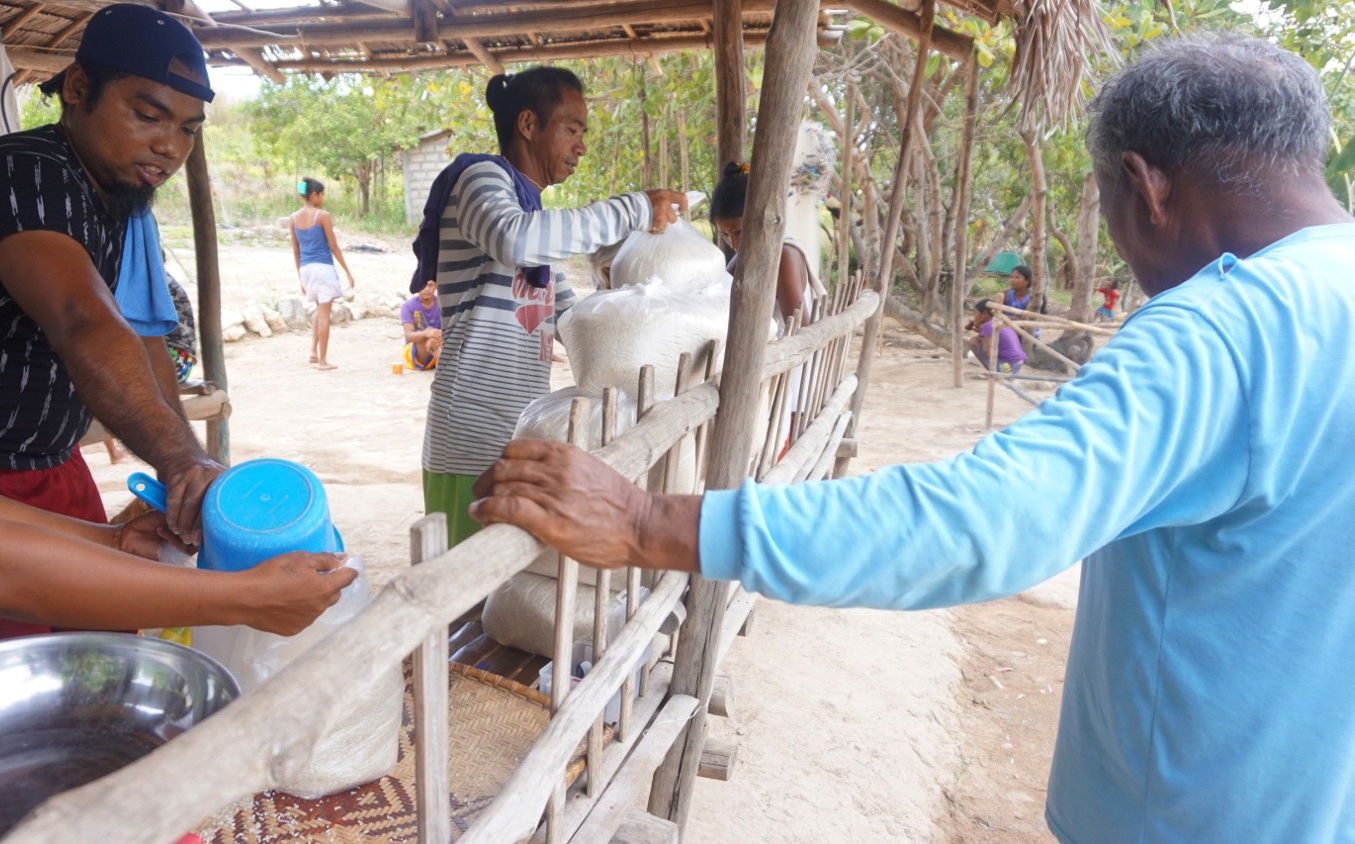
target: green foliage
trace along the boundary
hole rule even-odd
[[[59,121],[61,107],[57,96],[44,96],[38,91],[36,86],[28,86],[26,93],[21,89],[21,96],[27,93],[21,103],[21,125],[23,129],[29,129]]]

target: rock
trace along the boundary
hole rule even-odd
[[[264,318],[262,309],[256,302],[247,302],[242,311],[242,317],[244,326],[249,332],[262,337],[271,337],[273,332]]]
[[[277,304],[277,311],[288,328],[295,330],[306,330],[310,324],[309,315],[305,304],[300,297],[286,297],[279,300]]]
[[[372,308],[368,303],[358,300],[345,303],[350,315],[351,319],[356,320],[364,319],[372,315]]]
[[[288,325],[279,312],[267,306],[260,306],[264,320],[270,329],[275,332],[284,332],[288,330]]]
[[[331,324],[339,325],[349,322],[352,318],[352,314],[347,303],[340,301],[335,301],[332,306],[331,311]]]
[[[247,332],[243,324],[238,322],[233,322],[225,326],[222,331],[222,338],[224,342],[237,342],[245,337]]]

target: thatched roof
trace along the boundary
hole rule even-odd
[[[345,0],[302,3],[289,8],[253,9],[247,0],[232,0],[240,9],[206,13],[190,0],[168,0],[154,4],[180,16],[194,28],[213,66],[246,66],[279,83],[285,73],[346,71],[392,73],[483,64],[497,71],[507,64],[614,55],[643,55],[712,47],[713,0]],[[62,69],[71,60],[87,19],[109,0],[0,0],[0,32],[15,67],[26,73],[21,81],[38,81]],[[835,43],[852,12],[868,15],[894,30],[917,34],[921,0],[844,0],[820,11],[819,42],[825,46]],[[775,0],[742,0],[743,33],[746,45],[761,45],[770,25]],[[1013,0],[943,0],[956,9],[991,21],[1014,15]],[[969,52],[969,38],[938,27],[933,39],[936,50],[957,57]]]

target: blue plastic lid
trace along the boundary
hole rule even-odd
[[[331,521],[326,494],[320,481],[311,471],[293,462],[272,457],[239,463],[224,473],[209,487],[203,503],[204,540],[199,559],[200,567],[224,571],[237,571],[250,568],[274,556],[293,551],[330,552],[343,550],[342,540]]]

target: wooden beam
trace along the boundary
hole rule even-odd
[[[54,48],[58,47],[75,32],[83,28],[94,15],[94,12],[87,12],[78,16],[51,37],[46,46],[49,48]]]
[[[923,28],[923,17],[883,0],[842,0],[842,5],[888,28],[905,35],[916,41],[921,39]],[[965,61],[973,48],[973,38],[941,27],[932,27],[930,45],[933,50],[958,61]]]
[[[764,363],[767,355],[766,328],[771,317],[784,223],[785,194],[803,102],[814,57],[818,10],[817,0],[781,0],[768,37],[765,74],[759,107],[759,130],[754,139],[753,162],[744,220],[743,241],[732,290],[730,326],[720,387],[720,407],[711,438],[707,489],[731,489],[746,479],[752,448],[749,432],[757,429],[756,417],[762,391]],[[707,714],[705,707],[712,690],[725,611],[729,601],[729,585],[693,575],[687,624],[679,641],[671,692],[696,696],[702,702],[656,777],[650,797],[650,811],[685,826],[699,768]]]
[[[285,76],[264,58],[261,48],[240,48],[234,51],[239,58],[258,73],[276,84],[281,85],[285,83]]]
[[[556,10],[490,13],[473,16],[458,14],[442,21],[443,36],[456,38],[516,35],[526,31],[538,33],[571,32],[619,27],[623,24],[693,22],[712,16],[712,0],[634,0],[623,3],[591,3],[572,6],[567,17]],[[404,19],[366,21],[355,24],[298,24],[293,32],[267,34],[249,29],[217,27],[196,33],[204,49],[232,49],[238,46],[258,47],[304,43],[309,46],[352,43],[360,41],[405,42],[409,37],[409,21]],[[743,11],[768,12],[774,10],[775,0],[743,0]]]
[[[504,65],[484,44],[480,39],[472,38],[467,38],[462,40],[468,50],[479,62],[496,75],[505,73]]]
[[[316,6],[312,5],[247,12],[219,12],[212,15],[213,20],[222,25],[238,25],[265,28],[286,24],[311,22],[321,19],[329,21],[347,21],[369,19],[388,20],[396,15],[389,11],[352,5],[346,6]]]
[[[438,39],[438,28],[437,9],[432,0],[412,0],[412,16],[416,43],[422,44],[435,43]]]
[[[639,55],[706,49],[713,45],[709,36],[692,35],[675,37],[648,37],[639,42],[621,41],[596,41],[540,47],[522,47],[495,51],[494,57],[504,65],[529,62],[542,62],[616,55]],[[402,72],[479,65],[480,60],[468,51],[464,54],[437,54],[364,60],[345,60],[301,59],[275,62],[274,66],[282,72]],[[767,31],[744,31],[743,39],[745,47],[762,47],[767,36]],[[243,61],[213,57],[208,58],[209,65],[218,67],[247,66]]]
[[[74,50],[67,54],[32,50],[16,47],[5,50],[11,63],[16,69],[31,70],[51,74],[59,73],[72,63],[74,56]]]
[[[3,23],[0,27],[0,33],[6,40],[23,26],[45,10],[45,5],[41,3],[35,3]]]

